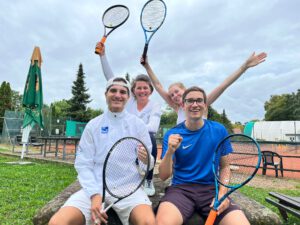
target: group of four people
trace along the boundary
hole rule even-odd
[[[101,115],[91,120],[87,125],[83,133],[78,147],[78,151],[75,161],[75,166],[82,189],[70,197],[63,206],[50,220],[49,225],[80,224],[93,224],[106,223],[108,218],[106,213],[101,211],[102,193],[102,170],[105,156],[114,143],[119,139],[126,136],[131,136],[140,139],[150,150],[155,161],[157,153],[155,134],[159,127],[161,112],[160,105],[149,98],[155,88],[162,98],[178,113],[177,126],[168,131],[163,139],[162,161],[159,166],[159,177],[164,181],[172,176],[172,183],[166,190],[165,196],[161,200],[155,217],[148,196],[154,195],[155,191],[152,179],[153,175],[153,169],[149,174],[143,186],[133,194],[117,203],[113,207],[123,224],[179,224],[185,223],[195,211],[205,218],[208,214],[215,194],[214,177],[212,170],[212,159],[214,150],[222,139],[227,136],[227,132],[223,125],[206,119],[207,107],[215,101],[223,92],[229,86],[236,80],[249,68],[257,65],[265,60],[267,54],[263,53],[257,55],[253,53],[239,69],[230,76],[207,96],[204,90],[198,87],[185,88],[182,83],[175,83],[170,86],[167,93],[156,77],[148,62],[141,59],[148,75],[138,75],[130,85],[126,79],[114,76],[106,59],[104,46],[99,42],[98,45],[102,66],[107,82],[105,95],[108,109]],[[240,209],[229,198],[219,206],[217,224],[249,224],[248,220]],[[110,201],[109,196],[105,200]]]

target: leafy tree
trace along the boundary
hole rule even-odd
[[[0,117],[5,117],[4,116],[5,110],[12,110],[12,91],[9,82],[7,82],[3,81],[0,87]],[[2,132],[3,123],[3,119],[1,118],[0,119],[0,132]]]
[[[210,106],[208,108],[208,113],[207,118],[211,120],[221,122],[222,118],[221,120],[221,115],[214,109]]]
[[[4,116],[5,109],[6,110],[11,110],[12,108],[12,95],[13,93],[9,82],[7,82],[3,81],[0,87],[0,116]]]
[[[300,88],[297,93],[277,95],[271,96],[270,100],[266,102],[265,103],[264,107],[266,112],[265,115],[265,120],[268,121],[280,121],[299,120],[300,118]]]
[[[172,127],[176,125],[177,117],[177,113],[172,109],[168,106],[166,110],[165,110],[161,116],[160,126],[163,127]]]
[[[225,110],[223,110],[222,114],[220,114],[214,109],[210,106],[208,108],[208,119],[219,122],[220,123],[224,125],[229,133],[231,133],[233,132],[233,128],[232,125],[225,112]]]
[[[102,109],[98,109],[96,110],[89,107],[87,110],[87,113],[89,117],[89,121],[90,120],[102,114],[103,112],[103,110]]]
[[[90,119],[87,113],[87,105],[90,101],[91,102],[89,93],[88,95],[87,93],[88,89],[85,86],[83,67],[80,63],[79,68],[77,75],[77,79],[73,82],[72,91],[73,96],[69,101],[70,106],[68,114],[71,118],[77,121],[86,122]]]
[[[259,122],[261,120],[257,119],[254,119],[250,120],[250,122]]]
[[[58,118],[67,117],[70,110],[70,104],[68,100],[63,99],[63,100],[58,101],[51,103],[50,109],[51,108],[52,117]]]
[[[293,92],[294,100],[294,107],[293,111],[294,119],[296,120],[300,120],[300,89],[298,89],[297,94],[294,94]]]
[[[232,124],[232,127],[235,128],[240,129],[242,132],[244,129],[244,125],[240,122],[234,122],[236,123]]]
[[[17,91],[12,90],[12,109],[15,111],[21,111],[23,110],[22,103],[23,95],[21,94]]]

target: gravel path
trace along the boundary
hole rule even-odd
[[[292,190],[299,189],[300,187],[300,180],[294,180],[286,178],[277,178],[268,176],[256,175],[247,185],[254,187],[265,188],[271,188],[273,187],[277,189],[288,189]]]

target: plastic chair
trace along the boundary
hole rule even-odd
[[[265,175],[266,175],[266,171],[268,167],[269,166],[273,166],[275,170],[276,176],[277,178],[278,176],[278,170],[280,170],[282,178],[283,176],[283,165],[282,158],[278,153],[270,151],[262,151],[263,166],[263,170],[262,174]]]

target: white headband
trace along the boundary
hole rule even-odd
[[[131,89],[129,82],[125,79],[121,77],[114,77],[110,79],[109,79],[106,85],[106,91],[113,85],[117,85],[125,87],[128,89],[128,93],[130,96],[130,87]],[[119,79],[121,79],[125,81],[126,83],[123,82],[118,80]],[[116,80],[118,81],[115,81]]]

